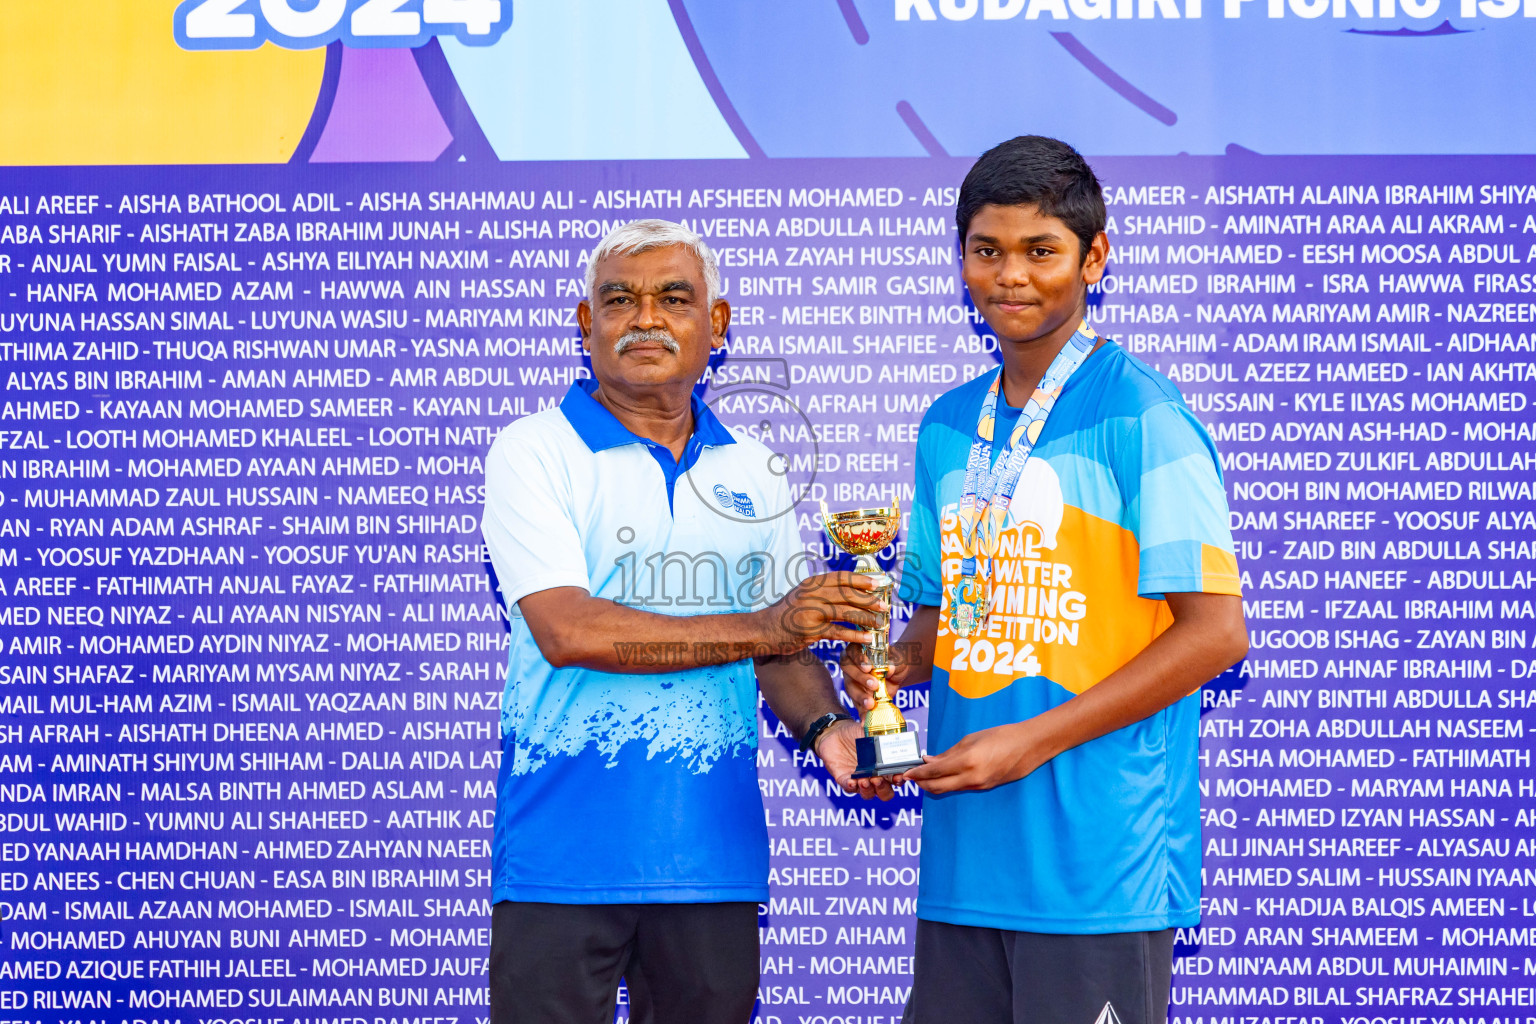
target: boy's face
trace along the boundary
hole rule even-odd
[[[1073,330],[1082,316],[1087,286],[1101,280],[1108,254],[1108,239],[1101,231],[1090,246],[1086,260],[1080,260],[1078,237],[1058,218],[1043,215],[1036,206],[988,205],[981,207],[970,221],[960,273],[979,312],[1001,341],[1026,342],[1046,337],[1062,329]]]

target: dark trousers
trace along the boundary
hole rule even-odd
[[[490,1024],[612,1024],[619,978],[626,980],[632,1024],[747,1024],[753,1012],[759,976],[757,903],[608,904],[596,905],[501,902],[493,906],[490,970]]]
[[[903,1020],[908,1024],[1165,1024],[1170,995],[1174,931],[1071,935],[1031,933],[918,920],[917,924],[914,985]]]

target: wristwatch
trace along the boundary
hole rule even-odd
[[[800,751],[812,751],[817,740],[824,731],[839,721],[853,721],[852,716],[842,712],[828,712],[811,723],[800,743]]]

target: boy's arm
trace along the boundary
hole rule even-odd
[[[1031,719],[975,732],[892,781],[898,784],[909,779],[931,794],[988,789],[1023,778],[1055,756],[1071,748],[1141,720],[1175,703],[1246,655],[1248,644],[1240,596],[1189,592],[1165,595],[1175,622],[1129,662],[1086,691]]]

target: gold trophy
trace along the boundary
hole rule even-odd
[[[876,704],[863,717],[864,736],[856,741],[858,765],[853,778],[893,775],[922,763],[916,727],[908,724],[886,689],[886,675],[890,668],[889,645],[890,611],[882,615],[873,630],[873,641],[867,648],[872,675],[877,681]],[[864,509],[830,513],[822,500],[821,507],[824,527],[829,537],[838,547],[857,558],[855,571],[870,578],[876,593],[889,605],[893,604],[894,579],[879,568],[874,556],[894,539],[900,523],[899,501],[893,501],[892,507]]]

